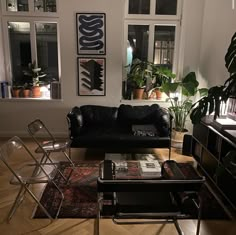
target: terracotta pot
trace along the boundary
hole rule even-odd
[[[32,88],[32,96],[33,98],[37,98],[41,97],[41,93],[40,88],[39,86],[35,86],[33,87]]]
[[[144,89],[145,88],[137,88],[133,90],[133,99],[143,99]]]
[[[12,92],[12,96],[15,97],[19,97],[19,96],[21,89],[13,89]]]
[[[160,100],[162,97],[162,93],[159,89],[155,89],[156,99]]]
[[[30,96],[30,89],[24,89],[23,92],[23,96],[26,98]]]

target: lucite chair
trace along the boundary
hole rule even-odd
[[[28,193],[38,205],[45,214],[52,220],[57,217],[60,211],[61,207],[64,197],[63,193],[58,186],[54,180],[54,178],[57,172],[55,169],[55,164],[49,163],[40,163],[30,151],[24,143],[19,137],[15,136],[7,141],[7,142],[0,147],[0,158],[7,168],[9,169],[13,176],[10,181],[10,184],[15,185],[19,185],[20,187],[19,191],[11,208],[8,214],[7,219],[8,223],[10,221],[18,207],[19,207],[25,196]],[[34,191],[30,189],[30,185],[40,184],[44,184],[46,183],[52,183],[58,191],[61,198],[56,215],[52,217],[52,216],[44,206],[40,202]],[[16,164],[16,160],[12,162],[13,158],[22,158],[23,164]]]
[[[72,169],[67,179],[63,176],[66,181],[68,182],[71,175],[75,166],[70,156],[70,141],[66,139],[58,140],[55,138],[46,126],[40,119],[37,119],[28,124],[28,131],[29,133],[36,143],[38,147],[35,150],[36,153],[42,153],[43,155],[40,162],[44,162],[48,161],[52,163],[53,162],[49,155],[52,153],[59,152],[63,153],[72,168]]]

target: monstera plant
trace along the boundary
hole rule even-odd
[[[236,33],[234,33],[229,46],[227,52],[225,56],[225,65],[230,75],[223,85],[211,87],[208,91],[208,95],[202,98],[195,103],[194,103],[192,107],[192,111],[190,115],[190,118],[193,124],[199,123],[203,117],[207,115],[208,114],[213,114],[214,112],[214,119],[216,119],[220,114],[220,107],[222,103],[227,101],[229,97],[236,97]]]

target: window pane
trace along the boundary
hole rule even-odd
[[[131,14],[150,14],[150,0],[129,0],[129,8],[128,13]]]
[[[31,57],[30,36],[30,24],[27,22],[8,22],[8,28],[10,44],[11,59],[12,73],[13,81],[13,85],[19,85],[23,86],[26,82],[29,82],[25,76],[24,78],[23,71],[28,68],[28,63],[32,62]]]
[[[128,28],[128,36],[129,46],[131,47],[132,51],[132,59],[138,58],[142,60],[147,61],[148,55],[148,46],[149,30],[149,26],[147,25],[129,25]]]
[[[30,10],[28,8],[28,0],[6,0],[7,11],[26,11]]]
[[[177,11],[177,0],[156,0],[156,14],[165,15],[176,15]]]
[[[48,12],[56,12],[56,0],[34,0],[34,7],[35,11]]]
[[[38,66],[48,75],[44,78],[46,82],[50,82],[54,80],[58,80],[58,53],[57,32],[57,24],[55,23],[36,23],[36,34],[37,48],[37,52]]]
[[[159,65],[163,65],[170,69],[172,69],[173,65],[174,54],[175,36],[175,26],[155,26],[154,48],[154,63]]]

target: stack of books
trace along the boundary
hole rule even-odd
[[[144,160],[140,160],[142,161],[139,161],[140,165],[140,171],[142,176],[159,176],[157,177],[161,176],[161,167],[158,161],[159,160],[148,161]]]

